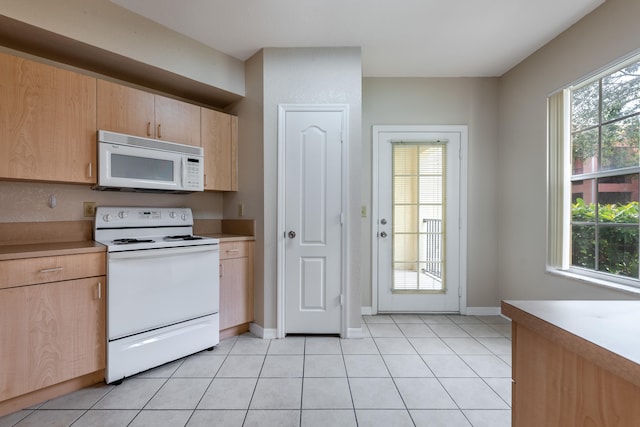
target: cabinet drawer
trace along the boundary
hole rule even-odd
[[[220,259],[226,259],[246,257],[250,254],[251,246],[253,242],[249,241],[239,241],[235,242],[224,242],[220,244]]]
[[[105,258],[105,252],[80,254],[33,258],[0,261],[0,289],[41,283],[54,282],[72,279],[106,275]]]

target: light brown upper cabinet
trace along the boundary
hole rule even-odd
[[[0,52],[0,132],[0,178],[81,183],[95,183],[96,133],[96,79],[66,70]]]
[[[97,87],[97,121],[98,129],[138,136],[197,146],[201,146],[200,137],[200,107],[195,105],[104,80],[98,80]]]
[[[205,162],[205,190],[230,191],[237,191],[237,139],[238,117],[205,108],[201,108],[201,138]]]

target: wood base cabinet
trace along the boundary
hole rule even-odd
[[[1,261],[0,270],[7,274],[0,275],[0,402],[105,369],[105,294],[105,253],[100,253]],[[87,276],[92,277],[80,277],[67,280],[68,276]],[[87,266],[92,266],[92,271],[87,272]]]
[[[253,259],[254,241],[236,241],[234,242],[221,242],[220,247],[220,335],[221,339],[248,331],[249,325],[253,320]]]
[[[579,426],[602,427],[640,427],[640,350],[636,341],[640,330],[640,301],[502,301],[502,313],[512,319],[513,368],[512,403],[512,426],[517,427],[556,427]]]
[[[640,426],[640,387],[636,386],[625,379],[617,376],[591,362],[580,355],[514,322],[513,339],[517,341],[513,361],[513,427],[535,427],[546,426],[551,427],[580,426],[620,427]]]

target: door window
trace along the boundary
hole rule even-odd
[[[446,195],[446,143],[441,141],[415,143],[393,142],[392,155],[393,223],[392,292],[412,293],[435,292],[446,292],[444,264],[445,220],[444,216]]]

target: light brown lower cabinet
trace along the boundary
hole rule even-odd
[[[105,365],[106,331],[105,327],[106,299],[104,253],[87,254],[0,261],[0,268],[5,274],[0,274],[0,415],[22,408],[32,402],[41,401],[99,381],[103,376]],[[90,273],[80,273],[82,265],[92,265],[96,268]],[[92,276],[68,279],[69,274],[75,277],[85,275]]]
[[[513,352],[512,427],[559,427],[578,426],[601,427],[640,427],[640,366],[610,349],[594,343],[589,336],[574,335],[570,329],[587,330],[592,336],[605,335],[603,342],[608,341],[622,348],[636,346],[638,326],[616,322],[616,317],[629,322],[634,316],[640,318],[637,308],[630,310],[617,302],[531,301],[502,302],[502,313],[512,318],[512,334]],[[609,339],[626,330],[630,332],[624,342],[616,343],[617,339]],[[611,328],[618,323],[618,331]],[[640,301],[623,301],[632,304]]]
[[[105,276],[6,289],[0,291],[0,355],[3,364],[0,370],[0,400],[4,400],[105,368],[104,351],[104,298],[99,298],[99,293],[104,291]]]
[[[514,365],[512,406],[514,427],[563,427],[567,426],[620,427],[640,426],[640,388],[628,381],[598,366],[576,353],[569,350],[522,326],[515,323],[514,327],[516,346],[514,354]]]
[[[243,333],[249,330],[249,325],[253,320],[253,259],[254,241],[235,241],[231,242],[221,242],[220,247],[220,339]]]

